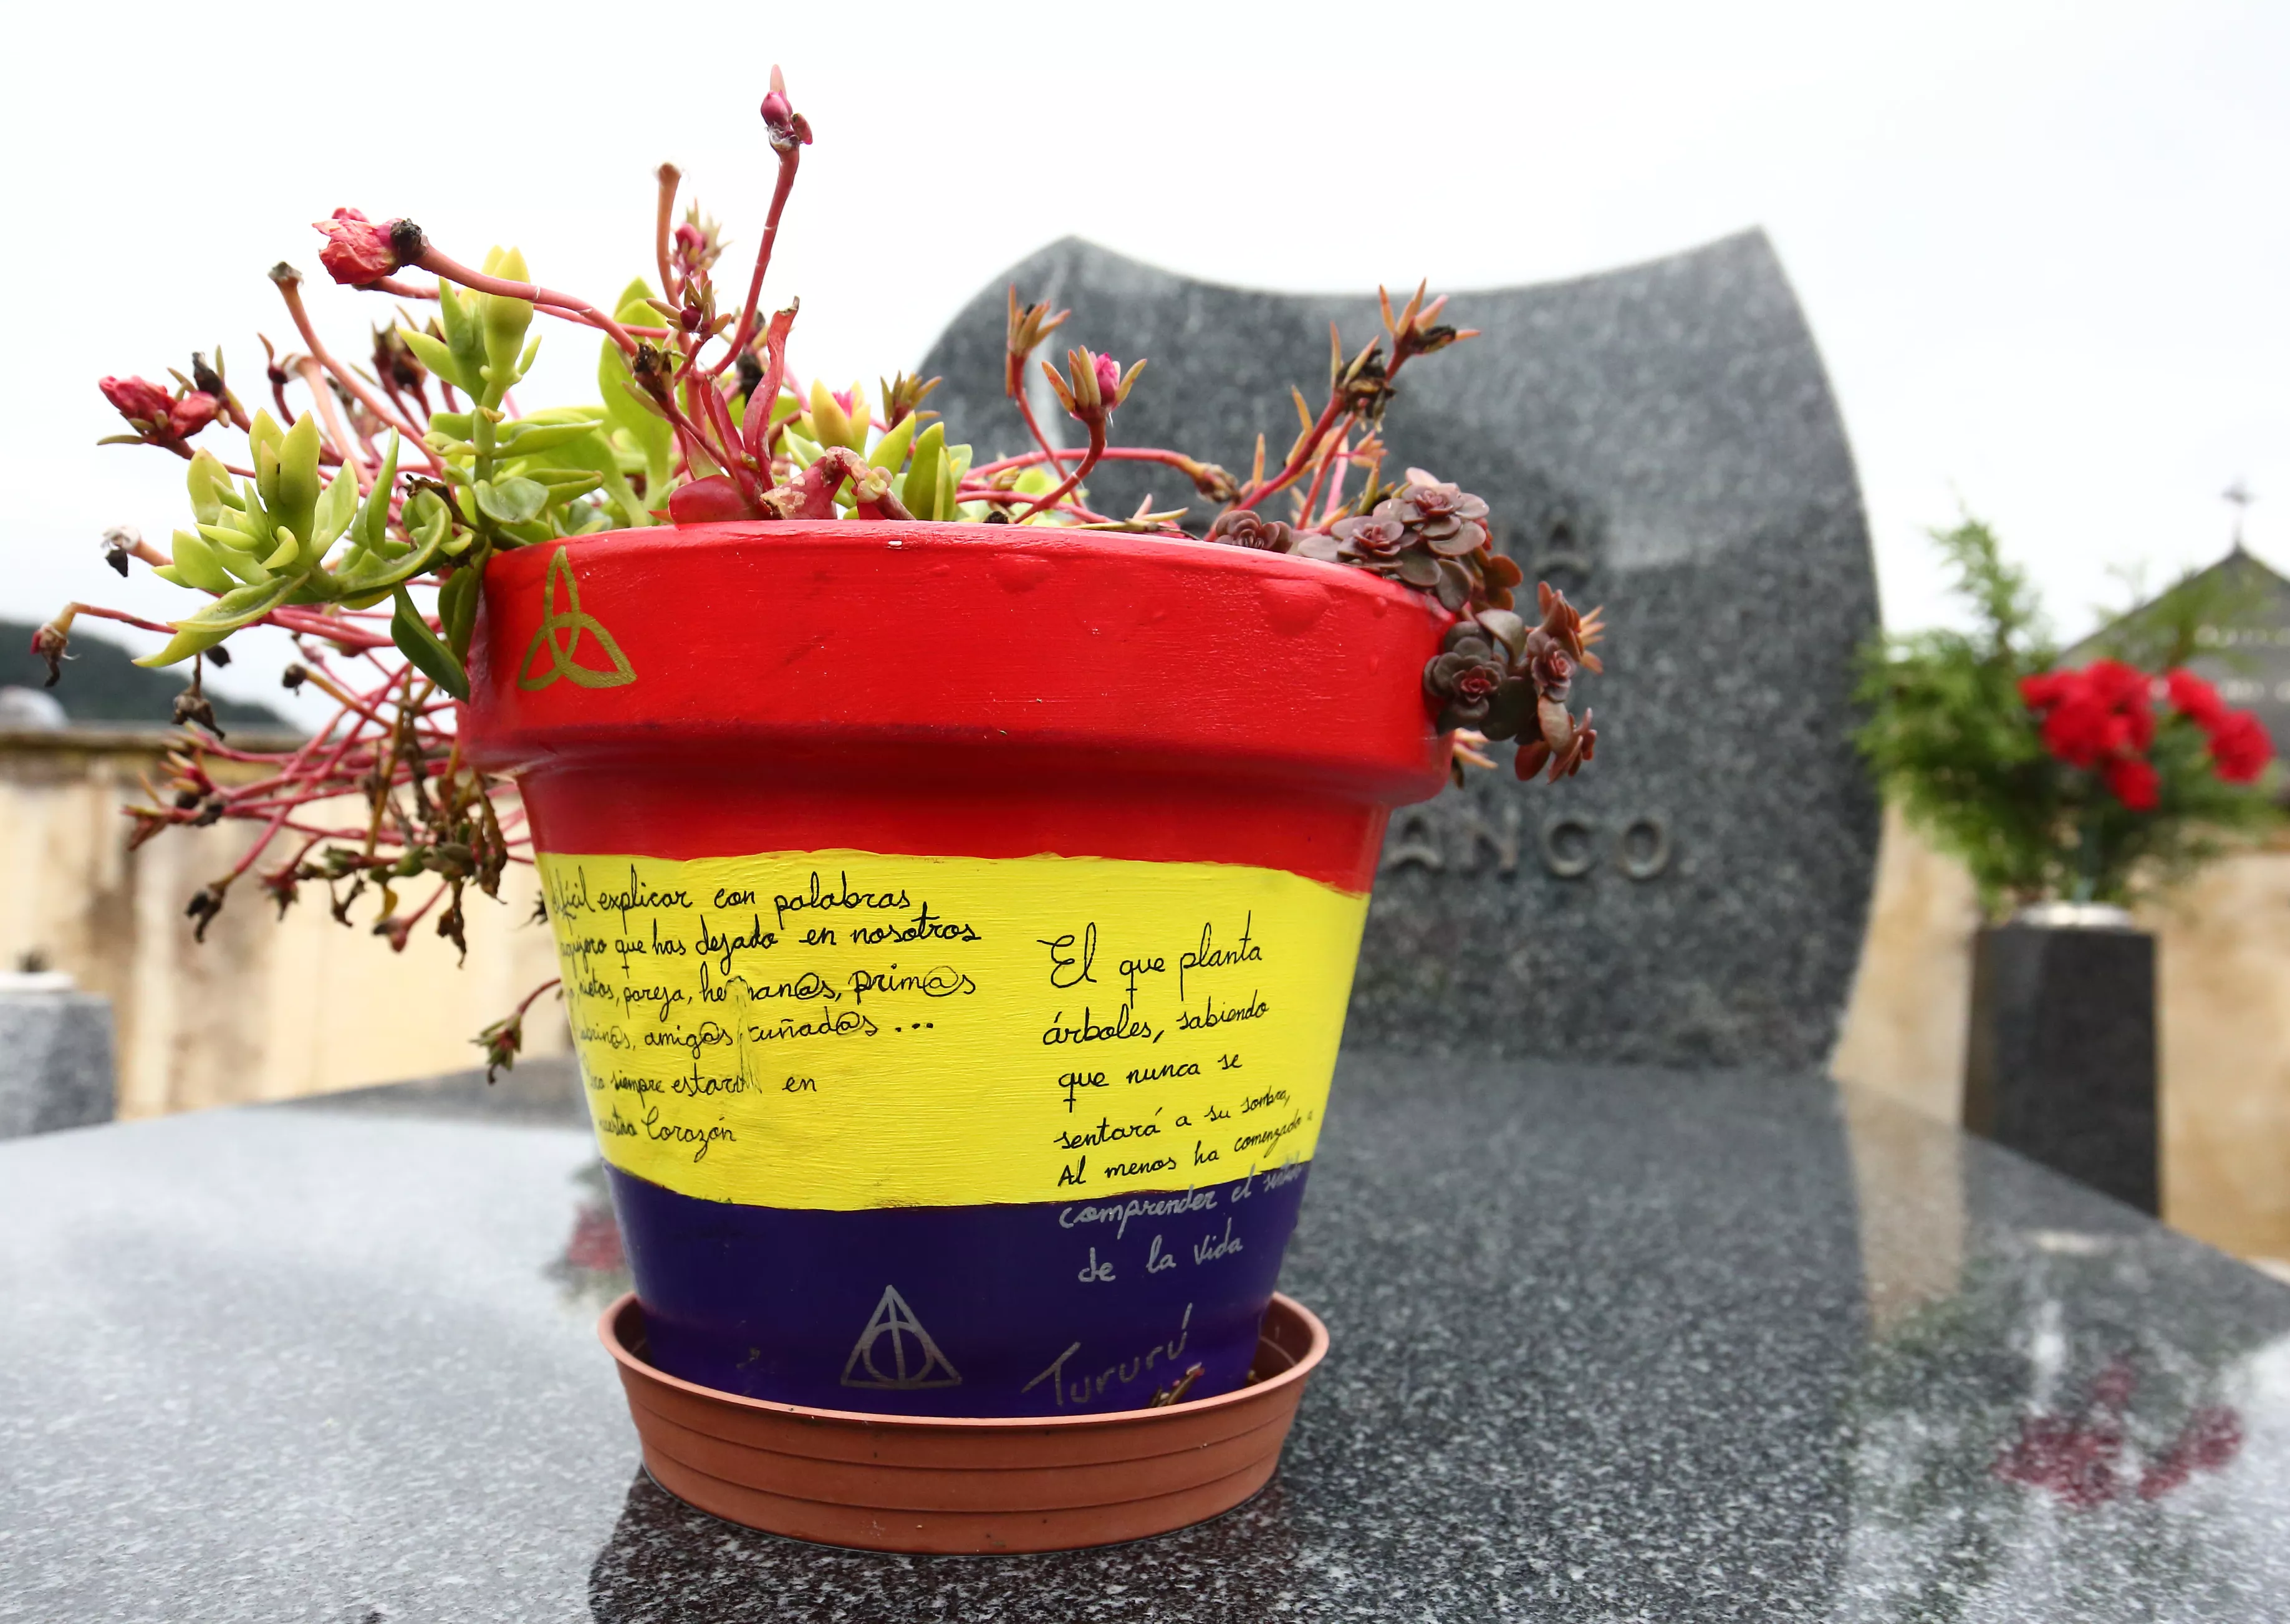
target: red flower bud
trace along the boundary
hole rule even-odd
[[[169,413],[169,431],[173,438],[180,440],[196,433],[216,419],[220,411],[220,403],[208,393],[193,391],[173,404]]]
[[[805,117],[795,111],[785,92],[783,78],[778,68],[774,67],[772,73],[772,88],[761,104],[760,112],[766,125],[768,140],[775,151],[784,154],[813,142],[813,133]]]
[[[330,220],[312,222],[329,240],[320,254],[322,265],[337,283],[359,287],[386,278],[422,253],[428,245],[418,227],[409,220],[394,220],[376,225],[356,209],[338,208]]]
[[[129,420],[163,426],[168,422],[173,404],[169,389],[137,376],[124,380],[108,376],[100,380],[99,388],[109,403]]]

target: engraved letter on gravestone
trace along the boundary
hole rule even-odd
[[[1607,675],[1577,689],[1601,728],[1596,767],[1560,788],[1520,785],[1505,770],[1393,819],[1369,920],[1347,1036],[1372,1043],[1491,1035],[1518,1052],[1669,1063],[1820,1065],[1833,1041],[1861,943],[1878,836],[1878,804],[1849,743],[1853,652],[1877,624],[1873,571],[1853,464],[1837,409],[1801,312],[1765,236],[1754,231],[1652,263],[1568,282],[1454,295],[1453,313],[1485,336],[1410,367],[1386,425],[1390,471],[1421,465],[1488,500],[1500,546],[1527,571],[1608,612]],[[967,306],[927,356],[952,437],[998,456],[1029,444],[1018,416],[1000,396],[1005,286],[1073,308],[1072,340],[1153,365],[1116,421],[1116,443],[1168,444],[1244,469],[1257,434],[1285,445],[1288,388],[1324,385],[1331,319],[1352,348],[1378,330],[1373,300],[1269,293],[1192,282],[1069,238],[1029,257]],[[1116,464],[1092,476],[1093,503],[1107,512],[1191,504],[1197,530],[1208,510],[1162,469]]]

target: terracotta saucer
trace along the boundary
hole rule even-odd
[[[1250,1384],[1225,1395],[1157,1408],[1050,1418],[946,1419],[810,1409],[734,1396],[674,1378],[649,1365],[640,1305],[630,1292],[601,1315],[598,1334],[617,1362],[650,1475],[670,1493],[707,1512],[741,1524],[812,1541],[887,1551],[962,1554],[1062,1550],[1135,1540],[1205,1521],[1243,1503],[1271,1478],[1306,1381],[1328,1350],[1328,1332],[1316,1316],[1292,1299],[1276,1293],[1265,1318]]]

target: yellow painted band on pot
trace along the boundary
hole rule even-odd
[[[540,857],[576,1046],[604,1155],[621,1169],[689,1196],[747,1204],[833,1210],[1070,1200],[1213,1184],[1312,1156],[1324,1111],[1367,900],[1280,869],[1050,856],[992,860],[831,851],[681,860],[606,855]]]

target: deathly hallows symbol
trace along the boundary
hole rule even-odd
[[[624,685],[636,681],[636,672],[609,632],[592,616],[581,612],[577,584],[565,548],[559,547],[551,560],[544,587],[541,620],[520,664],[517,684],[521,690],[539,692],[564,676],[581,687],[599,688]],[[579,662],[582,636],[591,637],[613,668],[605,670]],[[535,668],[545,650],[549,668],[536,676]]]
[[[849,1356],[840,1383],[848,1387],[889,1389],[911,1389],[957,1386],[963,1380],[894,1287],[887,1284],[883,1295]]]

